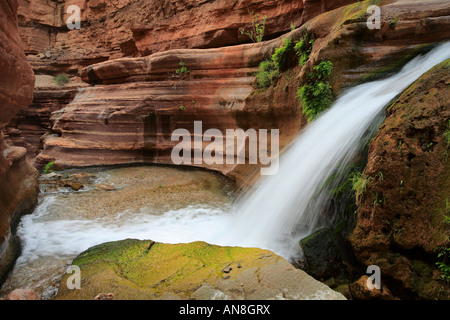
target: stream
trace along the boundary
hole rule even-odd
[[[199,240],[211,240],[218,234],[226,231],[221,229],[227,224],[233,203],[235,188],[231,182],[219,174],[199,169],[188,169],[162,166],[136,166],[132,167],[73,169],[42,175],[40,179],[40,199],[38,205],[32,214],[23,216],[17,230],[22,246],[22,252],[16,263],[14,268],[0,290],[0,297],[16,288],[30,288],[39,294],[42,299],[51,299],[57,292],[59,281],[75,257],[86,249],[101,243],[129,238],[146,239],[167,243],[181,243]],[[80,184],[84,186],[76,192],[70,185]]]

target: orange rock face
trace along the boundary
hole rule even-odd
[[[203,48],[220,47],[252,42],[249,37],[240,31],[250,29],[253,12],[260,15],[259,19],[267,15],[264,40],[271,39],[289,30],[293,26],[297,27],[321,13],[355,1],[356,0],[343,0],[327,1],[321,0],[287,1],[239,1],[217,0],[211,1],[125,0],[118,1],[100,0],[71,0],[63,2],[56,1],[22,0],[18,12],[20,32],[30,64],[37,75],[54,75],[65,73],[75,76],[79,74],[83,68],[96,63],[123,57],[133,57],[146,55],[172,49]],[[44,87],[38,86],[35,90],[35,98],[32,104],[14,119],[10,126],[9,134],[15,143],[28,148],[28,155],[31,160],[41,148],[40,140],[43,133],[48,129],[50,113],[66,105],[68,95],[67,88]],[[66,23],[72,13],[67,11],[70,5],[77,5],[81,10],[81,30],[68,30]],[[170,65],[167,72],[172,72],[178,66]],[[116,81],[111,79],[102,79],[103,84]],[[130,76],[136,76],[131,69],[127,71]],[[234,65],[227,65],[222,68],[229,70]],[[220,74],[215,69],[216,77]]]
[[[412,54],[423,43],[440,41],[447,36],[440,34],[411,33],[426,11],[426,7],[419,5],[413,8],[404,1],[384,6],[381,30],[369,30],[365,24],[367,3],[359,3],[323,14],[282,37],[260,43],[233,46],[214,49],[182,49],[159,52],[146,57],[116,59],[92,65],[81,70],[81,78],[94,86],[82,90],[73,102],[54,116],[54,135],[45,140],[45,148],[36,161],[41,165],[54,160],[61,166],[130,163],[171,163],[170,153],[175,143],[170,140],[170,135],[176,128],[187,128],[191,133],[194,120],[203,121],[204,130],[211,128],[222,130],[240,128],[269,129],[274,128],[279,129],[283,146],[292,139],[304,123],[295,94],[311,67],[322,59],[331,60],[334,67],[331,82],[336,94],[349,85],[364,81],[366,74],[388,66],[395,73],[395,67],[390,67],[390,56]],[[294,53],[290,53],[294,62],[275,84],[265,91],[255,93],[253,85],[255,72],[259,62],[270,56],[282,43],[284,37],[300,38],[306,31],[316,39],[311,56],[305,67],[298,67]],[[241,181],[248,179],[252,172],[234,165],[203,165],[218,170]],[[442,26],[447,24],[446,7],[440,2],[435,0],[436,18],[426,22],[428,28],[436,28],[436,24]],[[182,61],[190,73],[182,78],[175,73]],[[389,24],[391,15],[401,17],[393,29]]]
[[[0,104],[1,108],[0,117],[0,280],[13,261],[15,253],[12,245],[14,236],[11,231],[11,227],[17,223],[19,216],[31,208],[37,200],[37,187],[34,175],[36,171],[26,160],[26,149],[14,146],[4,134],[4,128],[18,111],[31,103],[33,94],[34,76],[24,54],[18,31],[16,15],[18,5],[16,0],[0,1],[0,41],[2,45],[0,49]]]
[[[352,0],[306,0],[300,1],[282,0],[258,1],[216,0],[212,1],[192,0],[171,1],[167,0],[122,0],[118,1],[102,0],[79,0],[57,1],[21,0],[19,11],[19,20],[21,36],[25,44],[25,53],[36,55],[28,57],[34,70],[42,73],[71,72],[76,73],[80,68],[95,63],[125,56],[141,56],[172,49],[199,48],[209,48],[227,46],[251,42],[248,36],[240,32],[251,25],[252,13],[260,15],[259,20],[266,15],[265,39],[270,39],[288,31],[292,25],[297,27],[319,14],[356,1]],[[70,5],[77,5],[81,10],[81,30],[69,30],[65,24],[74,12],[66,12]]]
[[[134,163],[172,163],[171,158],[172,149],[178,142],[171,141],[171,133],[179,127],[194,132],[194,121],[202,121],[203,131],[209,128],[228,129],[237,129],[237,123],[232,114],[242,110],[245,104],[245,100],[253,89],[252,84],[254,79],[251,75],[261,53],[267,46],[259,45],[245,45],[218,49],[196,50],[173,50],[141,58],[123,58],[91,66],[82,70],[82,78],[98,84],[81,90],[71,104],[53,115],[55,136],[46,138],[44,152],[39,155],[37,161],[42,164],[55,159],[58,166],[77,166]],[[227,173],[233,166],[224,165],[204,165]],[[176,74],[182,60],[188,70],[187,74]]]

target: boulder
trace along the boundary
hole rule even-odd
[[[319,230],[307,237],[301,240],[300,243],[306,265],[305,270],[314,277],[321,279],[326,279],[337,275],[338,271],[337,266],[341,263],[340,252],[331,232],[327,227]]]
[[[368,276],[364,275],[358,280],[348,286],[349,293],[354,300],[392,300],[396,299],[385,285],[381,284],[381,288],[374,288],[370,289],[367,285],[367,281],[370,281]]]
[[[342,300],[346,298],[315,279],[301,270],[297,269],[284,259],[269,251],[256,248],[227,247],[208,244],[204,242],[197,242],[182,244],[166,244],[145,240],[126,239],[121,241],[110,242],[93,247],[77,256],[71,264],[80,267],[81,275],[81,289],[69,290],[66,285],[69,275],[63,276],[56,299],[61,300],[81,299],[92,300],[100,293],[114,292],[114,300],[189,299],[205,300],[220,299],[246,300],[285,299],[299,300],[308,299]]]

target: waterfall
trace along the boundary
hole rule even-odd
[[[300,135],[288,146],[280,157],[279,171],[276,175],[262,177],[252,191],[239,200],[236,208],[235,217],[227,229],[228,237],[234,237],[236,242],[243,246],[255,246],[270,249],[286,257],[291,256],[293,248],[299,247],[298,240],[320,227],[320,214],[329,197],[326,191],[320,190],[330,176],[339,168],[347,166],[361,149],[368,130],[378,117],[383,114],[385,106],[429,69],[450,57],[450,42],[439,46],[424,56],[418,56],[405,65],[399,73],[386,79],[360,85],[350,90],[337,99],[330,109],[306,127]]]

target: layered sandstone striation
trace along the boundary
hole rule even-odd
[[[450,61],[447,60],[424,75],[404,92],[387,110],[387,117],[376,136],[370,144],[368,163],[364,171],[368,184],[366,190],[357,200],[358,210],[357,225],[351,237],[351,242],[358,259],[366,265],[376,264],[381,268],[383,280],[387,283],[392,279],[390,288],[410,297],[418,296],[427,299],[449,299],[450,289],[447,283],[440,279],[441,274],[435,263],[445,258],[438,259],[438,253],[444,248],[449,246],[450,226],[444,218],[450,214],[449,198],[450,192],[450,161],[449,157],[450,113],[449,101],[450,95]]]
[[[51,129],[52,123],[50,119],[52,113],[61,109],[73,100],[79,88],[87,86],[87,84],[76,80],[80,78],[73,77],[67,84],[59,85],[55,82],[54,77],[47,75],[36,75],[36,80],[32,103],[22,110],[14,117],[6,128],[7,133],[14,145],[26,148],[29,161],[33,162],[42,149],[42,137]]]
[[[330,80],[335,96],[349,86],[395,72],[411,57],[432,47],[428,44],[445,40],[449,36],[444,33],[424,32],[446,27],[449,22],[449,7],[443,2],[437,0],[425,3],[419,0],[414,7],[404,1],[382,3],[381,30],[369,30],[366,24],[369,1],[349,5],[323,14],[304,23],[301,27],[275,39],[258,43],[208,49],[176,49],[157,53],[144,57],[116,59],[92,65],[82,69],[80,73],[81,78],[93,86],[81,89],[74,101],[53,116],[54,134],[45,141],[44,150],[37,159],[39,166],[54,160],[60,167],[128,163],[171,163],[171,150],[177,143],[170,140],[171,133],[178,128],[184,128],[193,133],[194,120],[203,121],[203,131],[215,127],[225,135],[225,129],[280,129],[280,147],[287,145],[305,124],[296,94],[298,87],[304,83],[307,75],[317,63],[324,59],[333,62],[333,70]],[[302,67],[297,64],[298,59],[293,51],[289,52],[286,70],[265,90],[254,90],[254,73],[261,61],[270,57],[274,50],[282,45],[285,38],[299,39],[306,33],[316,40],[308,62]],[[242,183],[256,172],[255,166],[209,164],[202,162],[201,166],[220,171]],[[183,62],[189,73],[179,75],[175,72]],[[397,20],[394,27],[390,22],[394,16]],[[430,15],[430,4],[434,10]]]
[[[276,1],[240,1],[216,0],[212,1],[192,0],[171,1],[167,0],[70,0],[64,1],[20,0],[19,21],[21,36],[25,44],[26,54],[34,55],[29,57],[34,70],[41,72],[75,72],[80,68],[96,62],[103,61],[125,56],[140,56],[172,49],[221,47],[249,42],[250,38],[240,32],[250,25],[252,20],[252,13],[267,17],[265,33],[266,39],[270,39],[288,31],[293,26],[297,27],[315,16],[343,5],[356,2],[353,0],[306,0],[293,2],[288,0]],[[65,24],[74,12],[66,12],[70,5],[77,5],[81,10],[81,30],[69,30]]]
[[[35,174],[36,170],[26,161],[26,149],[13,145],[9,138],[5,135],[4,130],[10,121],[19,110],[31,103],[33,94],[34,75],[26,59],[18,32],[17,17],[17,10],[18,4],[16,0],[8,0],[0,2],[0,44],[0,104],[2,109],[0,115],[0,280],[5,274],[17,255],[17,249],[14,239],[14,228],[22,214],[30,210],[35,204],[37,200],[37,186]]]
[[[44,150],[36,160],[42,164],[54,160],[59,167],[132,163],[171,163],[171,151],[178,141],[171,141],[171,133],[178,128],[188,129],[194,135],[194,121],[202,121],[203,131],[209,128],[236,129],[237,125],[233,115],[244,107],[244,102],[252,90],[253,74],[262,50],[267,50],[266,46],[262,44],[203,50],[173,50],[141,58],[123,58],[91,66],[83,70],[81,74],[83,79],[99,84],[82,89],[68,106],[53,115],[54,124],[52,129],[55,134],[46,138]],[[233,165],[212,165],[208,167],[227,172]],[[180,67],[180,62],[184,63],[189,72],[185,74],[177,74],[176,70]]]
[[[251,42],[250,38],[241,31],[250,29],[253,14],[259,14],[259,20],[266,15],[265,39],[274,38],[324,12],[355,1],[351,0],[339,0],[333,1],[313,0],[293,2],[289,1],[226,1],[222,0],[208,1],[154,1],[132,0],[111,1],[107,0],[75,0],[61,1],[21,0],[18,12],[20,32],[28,59],[36,75],[55,76],[61,73],[65,73],[76,79],[82,69],[92,64],[124,57],[143,56],[172,49],[207,48],[221,47]],[[9,131],[15,142],[28,148],[28,155],[31,160],[43,148],[40,143],[42,135],[48,127],[49,113],[64,107],[74,95],[75,88],[36,85],[34,103],[14,119]],[[81,30],[70,30],[65,24],[74,12],[66,11],[73,4],[81,9]]]

